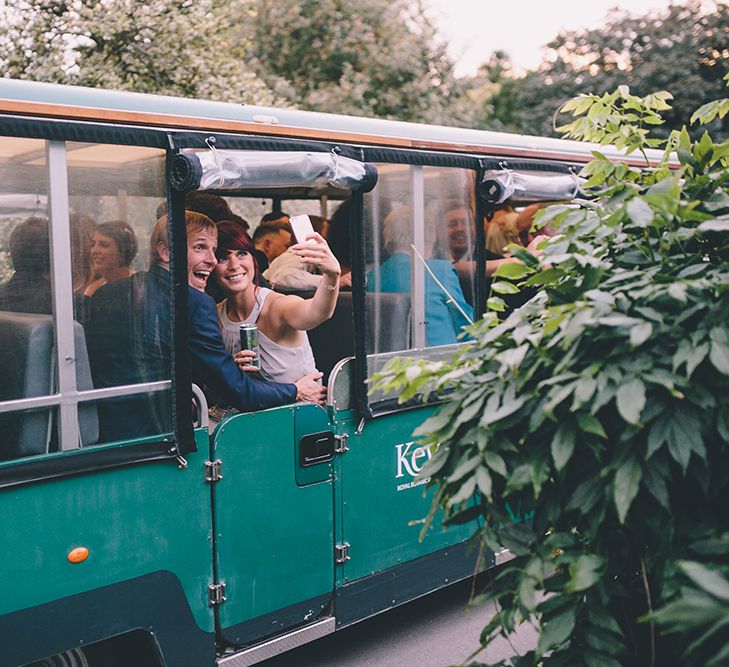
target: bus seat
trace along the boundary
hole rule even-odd
[[[351,292],[340,292],[334,312],[331,318],[325,321],[313,329],[307,332],[318,369],[324,374],[323,381],[326,385],[330,373],[336,363],[341,359],[354,354],[353,317],[352,296]]]
[[[368,354],[398,351],[409,349],[411,337],[411,302],[409,293],[367,293],[368,342]]]
[[[43,315],[9,312],[0,312],[0,366],[4,379],[0,387],[0,400],[11,400],[52,394],[58,389],[55,375],[53,318],[49,315]],[[52,439],[53,410],[48,408],[38,410],[0,414],[0,430],[2,437],[0,448],[0,459],[11,459],[47,453]],[[77,386],[78,390],[89,390],[93,386],[83,327],[78,322],[74,322]],[[81,446],[95,444],[99,437],[99,427],[96,406],[91,402],[79,405],[79,438]]]
[[[53,390],[53,350],[54,342],[52,317],[48,315],[27,314],[1,311],[0,316],[0,371],[4,380],[0,384],[0,400],[10,400],[51,394]],[[13,459],[47,452],[51,436],[52,410],[45,408],[31,411],[0,414],[0,459]]]
[[[410,295],[403,293],[367,293],[368,353],[403,350],[410,348]],[[340,292],[333,316],[308,333],[318,369],[324,373],[324,383],[328,382],[328,377],[335,364],[342,359],[354,355],[353,315],[352,292]]]

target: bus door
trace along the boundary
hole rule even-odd
[[[324,408],[311,404],[298,404],[258,412],[234,415],[220,422],[211,439],[211,461],[217,463],[211,474],[219,479],[213,485],[216,582],[224,585],[225,602],[217,606],[219,631],[225,641],[234,645],[242,645],[293,627],[316,621],[328,613],[334,586],[333,458],[335,440]]]
[[[437,516],[423,538],[419,538],[433,495],[417,475],[432,453],[419,445],[412,432],[436,409],[416,399],[402,406],[397,395],[373,394],[369,384],[366,397],[354,358],[337,365],[329,381],[329,404],[336,433],[346,437],[348,451],[337,459],[337,530],[337,542],[348,549],[337,571],[337,625],[341,625],[415,597],[473,572],[473,562],[467,562],[465,542],[472,533],[471,525],[443,528]],[[471,262],[476,241],[473,207],[474,172],[465,169],[394,164],[376,164],[379,177],[376,187],[364,196],[363,237],[355,246],[364,249],[364,257],[355,258],[354,269],[365,272],[361,309],[366,324],[354,333],[364,339],[358,353],[366,352],[367,381],[394,356],[433,362],[451,355],[458,344],[458,337],[474,311],[474,275],[458,275],[453,262],[458,257]],[[363,419],[365,405],[373,418]]]

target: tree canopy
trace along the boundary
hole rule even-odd
[[[257,69],[269,86],[298,107],[314,110],[424,122],[447,123],[454,112],[453,96],[458,96],[459,88],[445,45],[436,38],[436,30],[428,18],[421,3],[401,0],[258,0],[251,50],[258,62]]]
[[[171,95],[262,104],[279,102],[246,61],[245,42],[240,38],[233,40],[234,22],[251,13],[251,4],[245,0],[174,0],[35,0],[5,0],[0,6],[0,21],[6,29],[0,36],[0,66],[7,77]]]
[[[635,94],[643,96],[655,90],[672,90],[674,97],[672,108],[665,114],[665,124],[656,136],[663,136],[689,122],[690,115],[699,105],[724,96],[722,79],[729,71],[729,6],[722,0],[711,4],[693,0],[687,3],[672,5],[664,11],[637,15],[615,9],[608,15],[606,23],[599,28],[564,32],[548,44],[544,62],[535,70],[520,78],[511,77],[503,67],[495,73],[486,67],[471,85],[477,88],[490,81],[494,92],[482,100],[479,124],[483,127],[540,135],[557,135],[552,123],[555,111],[562,103],[580,93],[602,94],[621,85],[628,85]],[[714,138],[719,140],[729,135],[729,118],[711,128]]]

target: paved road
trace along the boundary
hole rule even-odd
[[[466,609],[471,586],[466,581],[328,636],[260,664],[264,667],[398,667],[415,665],[419,667],[443,667],[463,663],[477,647],[480,631],[493,613],[492,607],[483,605]],[[486,663],[514,655],[512,648],[506,641],[499,639],[477,656],[478,660]],[[512,641],[513,647],[521,654],[536,646],[536,632],[530,627],[523,627]]]

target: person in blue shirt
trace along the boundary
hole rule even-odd
[[[447,260],[430,257],[434,240],[426,240],[425,256],[427,265],[445,290],[440,287],[414,254],[410,246],[412,235],[412,217],[410,207],[402,205],[396,208],[388,214],[384,221],[384,249],[388,257],[381,265],[370,270],[367,275],[367,289],[371,292],[411,292],[411,261],[417,262],[424,274],[425,290],[426,343],[429,347],[455,343],[464,326],[470,323],[463,314],[473,320],[473,310],[464,297],[455,268]],[[426,229],[426,235],[432,230]]]

